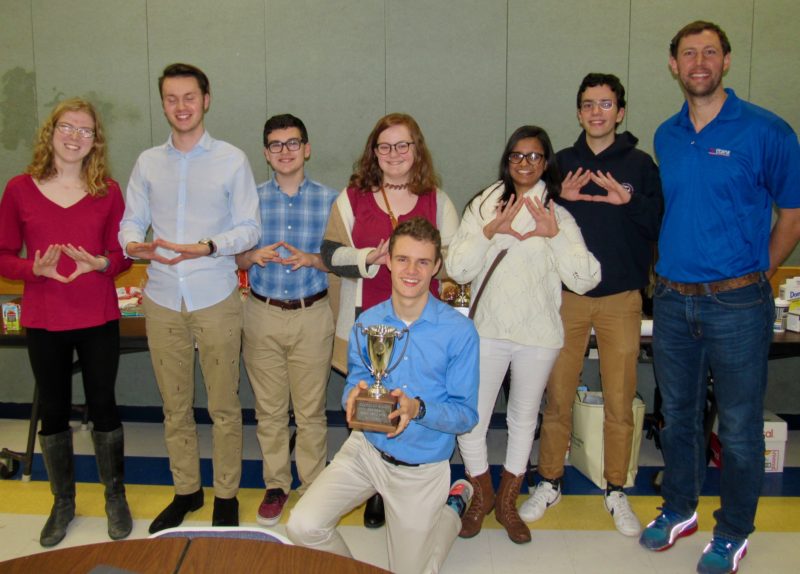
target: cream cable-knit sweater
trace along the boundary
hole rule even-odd
[[[504,190],[503,184],[499,182],[490,186],[467,207],[458,230],[448,249],[446,264],[450,277],[460,283],[472,282],[471,292],[475,297],[493,261],[502,249],[508,248],[508,253],[495,270],[487,285],[474,318],[476,327],[481,337],[509,340],[520,344],[560,349],[563,345],[563,329],[560,316],[562,282],[572,291],[582,294],[595,287],[601,280],[600,264],[588,250],[574,218],[562,207],[556,204],[555,212],[560,232],[553,238],[532,237],[522,241],[506,234],[496,234],[490,241],[483,233],[484,226],[494,218],[496,205]],[[524,206],[513,221],[513,228],[522,234],[535,229],[535,221]],[[525,196],[542,198],[546,185],[540,180]]]

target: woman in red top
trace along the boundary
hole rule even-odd
[[[347,373],[347,343],[356,318],[361,312],[391,297],[391,278],[385,263],[388,256],[388,239],[398,223],[417,216],[424,217],[439,229],[445,249],[459,226],[459,217],[450,199],[438,188],[439,182],[423,135],[415,119],[406,114],[392,113],[378,120],[367,140],[361,157],[356,163],[347,188],[340,194],[332,209],[321,250],[323,260],[329,270],[342,278],[332,365],[341,372]],[[368,501],[364,524],[374,528],[383,524],[383,507],[377,495]],[[438,297],[439,281],[432,281],[431,292]]]
[[[75,510],[75,487],[70,423],[73,352],[78,352],[100,479],[104,483],[109,536],[114,540],[128,536],[133,525],[124,490],[123,430],[117,409],[114,391],[119,355],[119,311],[113,277],[129,267],[116,238],[124,207],[120,186],[108,176],[105,133],[93,105],[82,99],[69,99],[58,104],[39,130],[32,160],[25,173],[10,179],[0,202],[0,275],[24,282],[21,321],[26,328],[28,352],[38,391],[41,421],[40,444],[55,501],[40,537],[41,546],[51,547],[62,541]],[[24,244],[26,256],[19,255]]]
[[[343,373],[347,371],[347,342],[356,316],[362,311],[389,298],[391,294],[390,274],[385,265],[388,251],[388,238],[398,223],[419,215],[426,218],[440,230],[443,246],[447,246],[458,227],[459,217],[450,199],[438,187],[439,182],[423,135],[416,121],[410,115],[395,113],[380,118],[368,138],[361,157],[356,163],[347,188],[340,194],[332,209],[320,254],[329,270],[343,279],[338,313],[333,366]],[[438,297],[438,282],[432,282],[431,291]]]

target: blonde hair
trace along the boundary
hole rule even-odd
[[[55,127],[63,114],[70,111],[87,113],[94,121],[94,136],[92,149],[82,162],[82,177],[86,184],[88,193],[91,197],[101,197],[107,194],[107,181],[110,177],[107,159],[106,139],[100,118],[92,104],[87,100],[80,98],[71,98],[58,103],[48,117],[39,128],[34,145],[33,159],[25,171],[36,180],[43,181],[49,180],[57,175],[54,159],[53,139]]]

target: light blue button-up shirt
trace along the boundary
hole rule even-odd
[[[154,238],[161,238],[180,244],[190,244],[209,237],[218,248],[214,257],[200,257],[169,266],[152,260],[148,270],[148,279],[145,292],[155,303],[179,312],[183,300],[188,311],[207,308],[225,299],[237,285],[235,255],[254,246],[259,239],[260,223],[256,185],[247,157],[241,150],[225,142],[213,139],[206,131],[193,149],[185,153],[174,147],[171,136],[165,144],[146,150],[139,157],[128,182],[125,213],[120,225],[119,239],[124,251],[127,243],[144,241],[148,228],[152,226]],[[176,257],[176,253],[158,248],[166,258]]]
[[[419,318],[411,324],[405,337],[409,337],[406,353],[400,356],[406,341],[396,341],[391,361],[399,363],[383,382],[389,390],[400,388],[409,397],[420,397],[426,404],[426,413],[421,421],[412,420],[401,434],[391,439],[384,433],[364,431],[365,438],[377,448],[406,463],[423,464],[448,460],[454,451],[457,435],[470,431],[478,422],[477,404],[479,375],[479,338],[472,321],[429,294],[428,300]],[[350,337],[348,355],[348,375],[342,398],[343,408],[351,390],[362,379],[370,385],[375,381],[362,362],[358,347],[362,347],[361,352],[367,357],[364,335],[355,335],[359,323],[365,326],[384,324],[402,330],[406,325],[396,316],[390,298],[359,315]]]

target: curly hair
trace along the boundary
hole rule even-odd
[[[361,158],[355,162],[349,183],[349,187],[355,187],[365,192],[381,186],[383,182],[383,174],[380,168],[375,149],[379,135],[388,128],[397,125],[404,125],[409,130],[413,143],[414,162],[410,172],[409,192],[419,195],[435,190],[439,184],[439,178],[434,169],[432,159],[419,126],[411,115],[400,113],[392,113],[383,117],[378,121],[367,139]]]
[[[33,159],[25,171],[36,180],[43,181],[48,180],[58,175],[54,160],[53,138],[56,126],[63,114],[70,111],[75,112],[85,112],[93,119],[95,132],[92,149],[82,161],[82,175],[87,187],[88,194],[93,197],[101,197],[107,194],[107,181],[110,177],[107,158],[106,140],[102,124],[94,106],[87,100],[80,98],[71,98],[58,103],[48,117],[39,128],[34,145]]]

